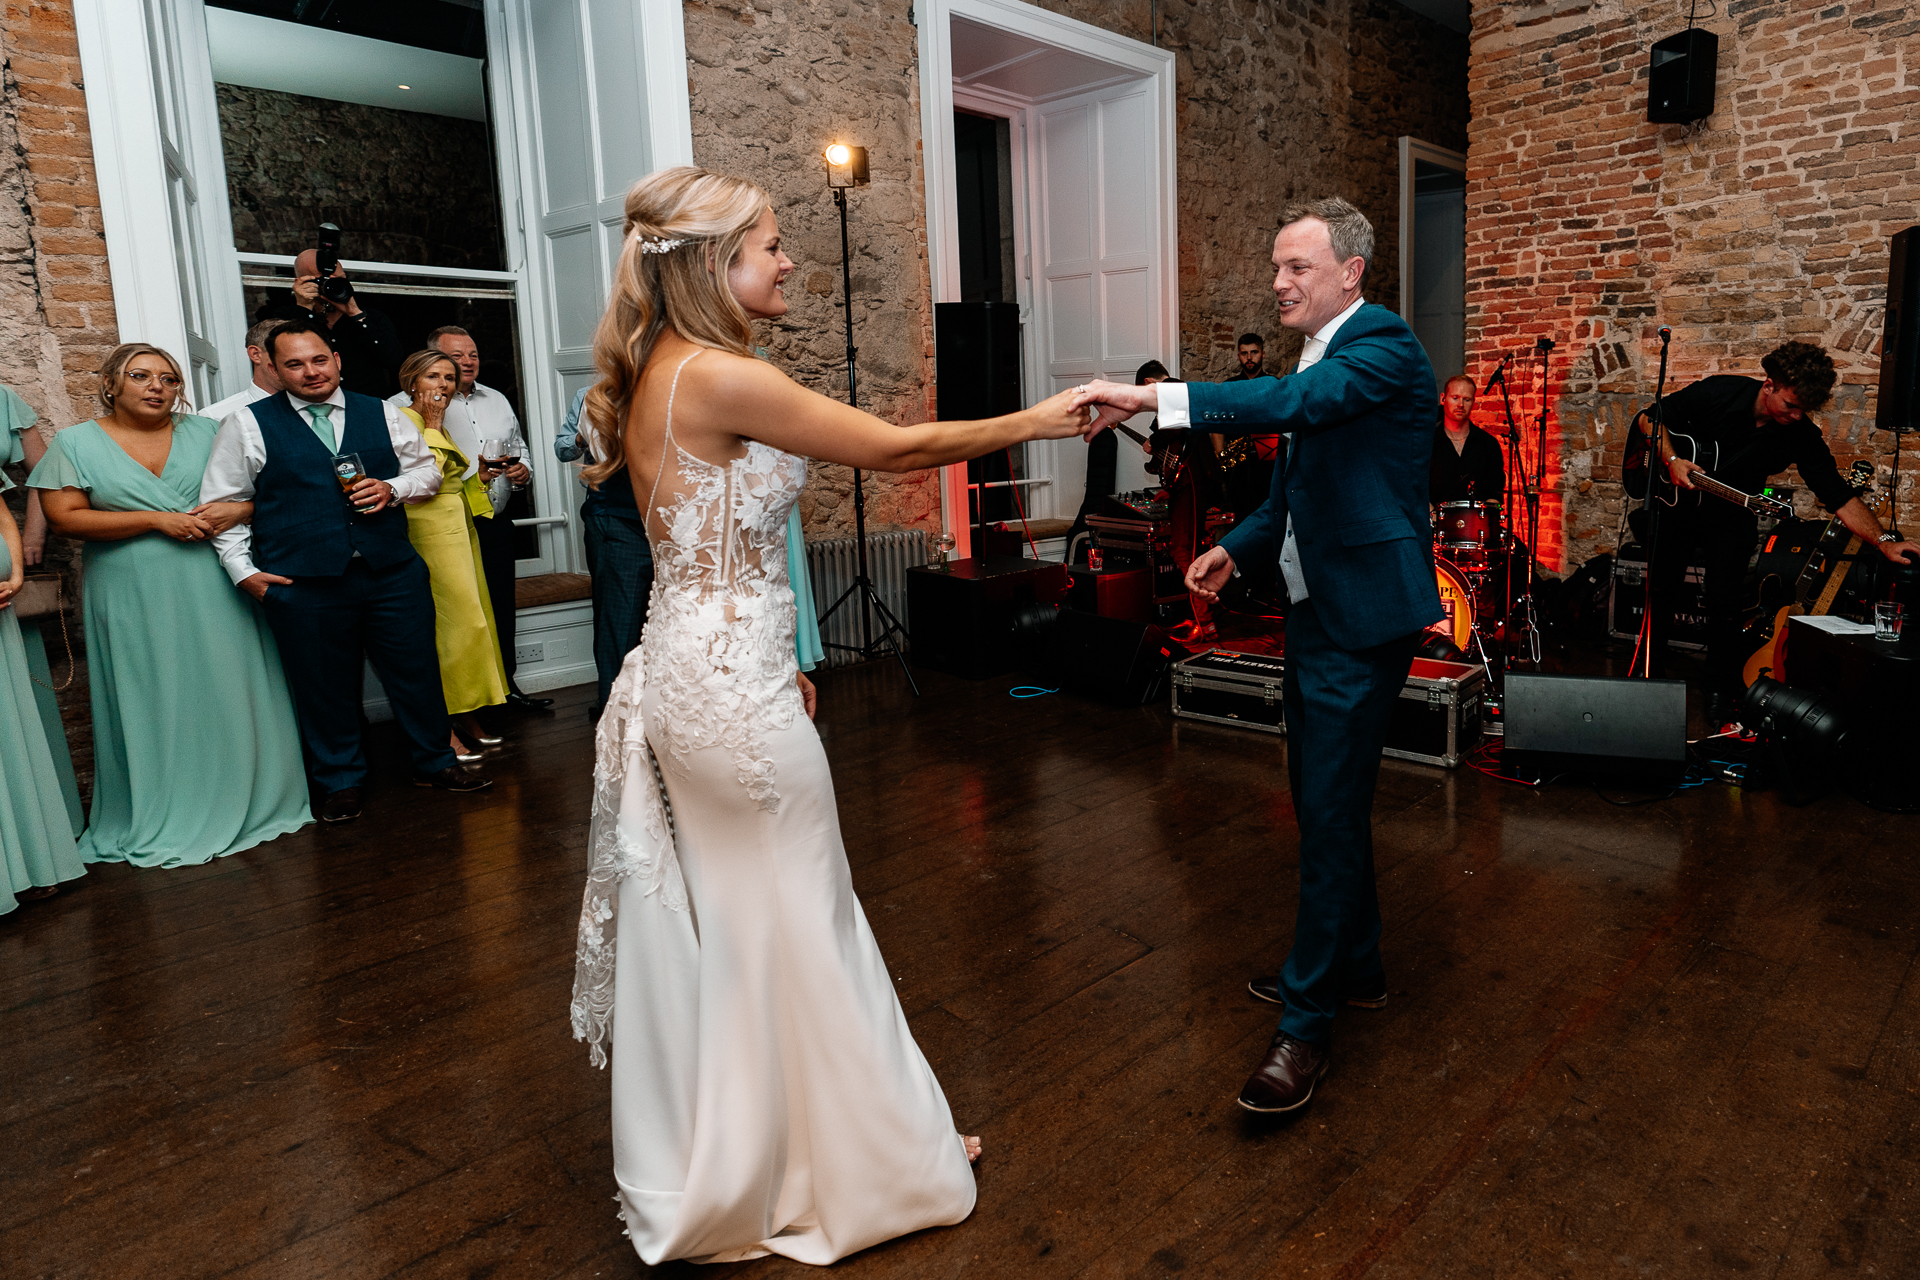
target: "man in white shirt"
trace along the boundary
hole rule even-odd
[[[1283,326],[1309,335],[1297,367],[1287,378],[1133,387],[1097,381],[1081,391],[1081,402],[1102,405],[1094,430],[1142,411],[1157,411],[1161,430],[1184,425],[1236,437],[1282,431],[1292,438],[1263,505],[1187,569],[1188,590],[1212,599],[1244,559],[1277,560],[1289,597],[1283,698],[1289,778],[1299,832],[1299,901],[1291,949],[1277,979],[1254,979],[1251,993],[1285,1008],[1265,1058],[1239,1094],[1239,1105],[1257,1112],[1286,1112],[1304,1105],[1328,1067],[1331,1023],[1341,1005],[1377,1008],[1387,1001],[1371,835],[1371,809],[1386,732],[1425,627],[1442,618],[1432,563],[1426,480],[1437,406],[1432,369],[1418,340],[1402,318],[1362,298],[1361,282],[1373,252],[1373,227],[1347,201],[1329,197],[1288,208],[1274,246],[1275,293]]]
[[[435,615],[428,569],[411,545],[403,503],[425,501],[440,489],[439,469],[424,440],[397,409],[340,387],[340,363],[323,330],[308,320],[279,324],[265,339],[265,348],[286,390],[237,409],[223,421],[203,476],[201,501],[251,501],[254,517],[215,536],[213,543],[230,580],[260,603],[275,636],[298,716],[311,779],[323,796],[320,819],[334,823],[358,817],[367,766],[361,732],[362,655],[371,658],[412,751],[415,784],[462,792],[485,789],[491,782],[457,767],[435,645]],[[343,494],[341,475],[347,459],[357,459],[360,479]]]
[[[245,338],[247,355],[252,369],[251,382],[239,392],[202,409],[193,410],[197,414],[219,422],[235,411],[282,390],[282,385],[265,348],[266,337],[274,329],[286,322],[278,319],[268,319],[256,323],[248,330]]]
[[[429,333],[426,345],[451,357],[459,371],[460,387],[447,411],[443,428],[469,461],[468,477],[480,468],[481,443],[491,440],[513,440],[520,456],[502,470],[485,470],[494,516],[475,518],[482,559],[509,689],[508,706],[528,711],[550,708],[554,700],[524,695],[515,681],[516,604],[515,599],[516,561],[513,524],[507,509],[513,492],[524,488],[532,481],[517,416],[506,397],[476,380],[481,365],[477,345],[468,331],[456,326],[444,326]],[[389,402],[404,405],[410,402],[404,392]]]

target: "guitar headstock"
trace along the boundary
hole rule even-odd
[[[1873,513],[1877,514],[1886,506],[1886,496],[1875,483],[1875,471],[1872,463],[1864,459],[1853,462],[1844,478],[1847,484],[1856,491],[1856,495]]]
[[[1755,494],[1749,497],[1747,505],[1760,516],[1783,520],[1791,517],[1793,509],[1790,503],[1768,495]]]

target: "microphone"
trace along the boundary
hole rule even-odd
[[[1490,390],[1495,384],[1504,384],[1507,368],[1513,357],[1509,351],[1503,358],[1495,373],[1490,376],[1486,384],[1486,389]]]

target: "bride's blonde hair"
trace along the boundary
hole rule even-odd
[[[767,193],[749,182],[686,165],[658,170],[636,182],[626,197],[623,241],[608,303],[593,340],[594,359],[601,376],[586,396],[583,413],[596,432],[596,462],[582,472],[594,487],[625,465],[623,430],[632,396],[661,332],[668,326],[695,345],[752,356],[751,319],[731,292],[727,276],[747,234],[771,205]]]

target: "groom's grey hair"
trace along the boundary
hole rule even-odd
[[[1333,252],[1337,260],[1342,263],[1359,256],[1370,266],[1374,255],[1375,235],[1373,225],[1357,208],[1342,198],[1336,196],[1288,204],[1281,214],[1281,227],[1309,218],[1320,220],[1328,227]]]

